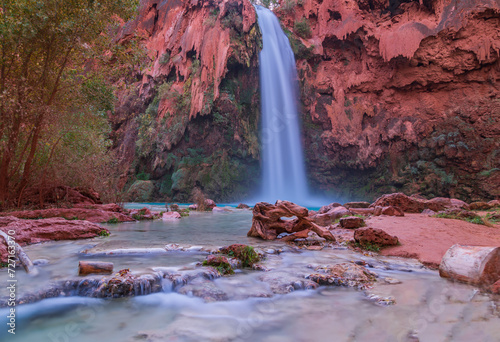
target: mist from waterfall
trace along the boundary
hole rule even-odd
[[[263,48],[259,55],[261,96],[262,130],[261,146],[263,179],[261,193],[258,199],[273,203],[277,200],[288,200],[296,203],[303,204],[310,202],[301,139],[297,106],[298,102],[298,86],[296,66],[293,52],[288,39],[283,31],[277,18],[271,10],[261,6],[255,6],[263,39]]]

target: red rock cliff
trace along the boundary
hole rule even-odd
[[[304,108],[304,133],[309,172],[316,186],[353,197],[364,197],[370,194],[397,190],[428,195],[448,195],[467,199],[494,198],[500,196],[500,104],[499,98],[500,0],[439,0],[402,1],[396,0],[284,0],[276,11],[287,28],[296,53]]]
[[[260,32],[256,23],[255,11],[250,2],[242,0],[211,1],[143,0],[140,5],[138,18],[122,27],[116,43],[128,46],[136,40],[145,47],[148,56],[132,78],[120,80],[119,107],[113,117],[116,145],[129,169],[128,175],[124,180],[130,183],[137,175],[154,183],[153,197],[164,200],[185,201],[189,199],[192,188],[198,186],[210,196],[219,200],[227,200],[246,195],[258,179],[258,165],[259,147],[257,135],[257,127],[259,107],[258,74],[258,54],[261,42]]]

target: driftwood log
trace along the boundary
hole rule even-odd
[[[259,237],[266,240],[275,240],[279,234],[284,233],[294,234],[303,231],[309,230],[314,232],[321,237],[334,242],[336,240],[326,227],[322,227],[314,223],[308,216],[308,209],[288,201],[277,201],[275,205],[264,202],[257,203],[254,207],[253,214],[252,227],[246,236],[253,237]],[[293,217],[297,217],[292,220],[283,220],[282,217]],[[297,238],[301,237],[305,234],[298,234]],[[286,240],[292,240],[288,236]]]
[[[441,277],[454,279],[455,280],[480,286],[493,284],[500,279],[500,247],[464,246],[456,244],[449,248],[443,257],[439,268],[439,272]]]
[[[17,243],[15,243],[15,254],[18,260],[21,264],[27,273],[29,273],[33,275],[37,275],[38,274],[38,270],[34,265],[29,257],[24,251],[22,247]],[[0,230],[0,236],[2,236],[5,241],[5,245],[9,246],[9,236],[4,232]]]
[[[111,274],[113,271],[113,263],[109,262],[98,262],[84,261],[80,261],[79,264],[79,274],[80,276],[84,275],[93,274]]]

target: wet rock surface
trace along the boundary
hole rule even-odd
[[[16,242],[23,246],[46,241],[69,240],[90,238],[98,236],[102,234],[109,234],[109,230],[97,224],[86,221],[75,221],[59,218],[55,218],[32,220],[25,220],[10,216],[0,217],[0,229],[5,232],[12,230],[15,231],[15,236]],[[0,239],[0,255],[2,263],[7,261],[7,246],[4,239]]]

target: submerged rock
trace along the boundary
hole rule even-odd
[[[227,293],[222,290],[215,285],[212,281],[204,279],[197,279],[192,283],[184,286],[178,289],[178,293],[186,295],[193,296],[201,298],[206,302],[224,301],[229,299]]]
[[[175,211],[170,211],[172,212],[167,212],[163,213],[162,218],[162,220],[166,220],[166,221],[170,220],[174,220],[181,219],[181,215],[179,212]]]
[[[320,273],[309,274],[306,278],[311,280],[321,285],[328,285],[341,286],[354,287],[361,289],[371,286],[376,279],[376,274],[367,270],[365,267],[357,265],[353,263],[342,263],[342,264],[323,266],[319,266],[314,269]]]

